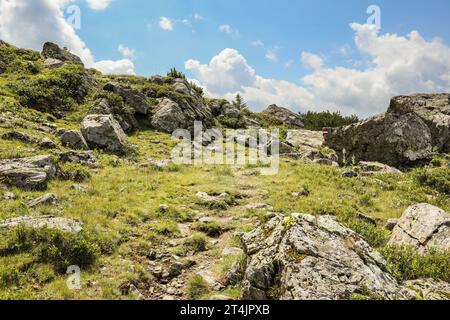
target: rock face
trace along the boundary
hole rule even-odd
[[[448,301],[450,297],[450,284],[446,282],[430,279],[420,279],[418,280],[408,281],[403,284],[413,294],[421,299],[428,300],[441,300]]]
[[[57,172],[57,168],[51,155],[44,155],[44,156],[7,160],[0,161],[0,179],[8,185],[28,189],[38,189],[45,188],[47,181],[55,177]]]
[[[431,132],[433,148],[439,152],[444,153],[450,152],[450,94],[416,94],[416,95],[396,97],[392,99],[388,112],[398,114],[413,113],[419,116],[428,126]]]
[[[97,148],[113,153],[121,154],[126,153],[127,147],[127,137],[118,122],[114,119],[112,115],[89,115],[81,122],[81,131],[83,136],[90,147],[94,149]]]
[[[51,58],[47,58],[44,62],[44,65],[49,68],[58,68],[64,65],[64,62],[60,60]]]
[[[321,148],[324,141],[323,133],[314,131],[304,130],[289,130],[287,134],[286,142],[295,147],[298,147],[305,151],[312,150],[317,150]]]
[[[73,62],[79,64],[83,64],[80,58],[77,56],[71,53],[67,50],[66,49],[62,49],[56,44],[49,42],[48,42],[44,44],[42,54],[45,58],[47,58],[59,60],[63,62],[68,61]]]
[[[418,204],[410,207],[406,210],[393,231],[389,244],[393,246],[412,246],[423,252],[431,248],[446,250],[450,250],[450,214],[434,206],[427,204]]]
[[[112,115],[114,118],[120,125],[125,132],[131,132],[137,129],[139,125],[135,117],[135,110],[128,108],[124,108],[123,106],[119,106],[111,104],[106,98],[101,98],[95,102],[92,110],[92,114]]]
[[[276,213],[269,222],[253,231],[241,237],[248,260],[243,287],[243,299],[318,300],[334,300],[349,299],[352,294],[363,294],[368,290],[372,295],[386,299],[407,299],[411,298],[398,284],[394,278],[386,271],[386,265],[381,255],[374,250],[353,231],[339,224],[334,217],[328,216],[315,217],[310,215],[296,214],[288,218]]]
[[[139,114],[146,115],[150,109],[150,105],[145,95],[135,90],[128,88],[126,88],[114,83],[109,83],[104,86],[104,90],[108,91],[113,92],[119,95],[123,98],[125,104],[131,108],[134,112]]]
[[[279,107],[276,105],[270,105],[267,109],[262,112],[262,114],[271,118],[277,119],[278,120],[290,128],[302,128],[305,126],[304,125],[301,119],[300,115],[297,114],[285,108]]]
[[[417,165],[426,162],[432,158],[432,140],[430,131],[426,124],[416,115],[412,113],[401,115],[387,113],[372,117],[362,122],[345,127],[336,129],[326,137],[325,145],[337,151],[341,162],[344,162],[344,157],[348,162],[354,157],[356,161],[375,161],[387,164],[396,167],[405,167]]]
[[[30,228],[34,228],[39,229],[43,228],[54,229],[66,232],[79,233],[83,228],[83,224],[79,221],[72,219],[63,218],[50,216],[41,216],[39,217],[22,217],[9,219],[0,221],[0,228],[14,228],[20,225],[23,225]]]
[[[176,99],[167,97],[158,99],[158,104],[154,109],[152,113],[151,122],[152,126],[157,130],[168,133],[172,133],[177,129],[187,129],[192,131],[195,121],[202,121],[204,128],[210,128],[213,124],[213,118],[211,108],[203,102],[203,97],[184,79],[174,79],[172,83],[176,92],[183,96]]]
[[[423,164],[431,159],[433,151],[444,152],[449,152],[450,138],[450,94],[435,94],[433,95],[422,95],[402,96],[393,98],[388,111],[384,114],[378,115],[356,124],[341,128],[335,129],[327,136],[325,144],[331,148],[337,151],[342,162],[346,150],[347,161],[354,156],[357,161],[376,161],[400,168],[405,168]]]
[[[76,150],[88,150],[89,148],[86,141],[80,132],[75,130],[68,130],[70,131],[65,131],[61,136],[61,141],[63,145]]]

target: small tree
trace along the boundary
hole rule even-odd
[[[233,106],[240,110],[244,110],[248,109],[247,103],[245,101],[242,96],[238,93],[236,96],[235,101],[232,102]]]

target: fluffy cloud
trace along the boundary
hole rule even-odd
[[[135,75],[134,66],[133,62],[128,59],[124,59],[120,60],[114,61],[109,60],[105,60],[95,63],[95,68],[102,71],[103,73],[108,74],[122,74]]]
[[[90,8],[98,11],[106,9],[110,4],[111,2],[111,0],[87,0],[87,2]]]
[[[277,51],[276,49],[270,49],[266,52],[265,57],[268,61],[274,62],[278,62],[278,58]]]
[[[133,59],[135,56],[135,50],[127,47],[122,44],[119,44],[118,49],[118,51],[125,57],[123,58]]]
[[[326,66],[324,61],[319,55],[307,52],[302,53],[301,60],[304,65],[312,69],[311,73],[302,78],[298,84],[286,81],[265,78],[258,75],[239,52],[233,49],[226,49],[212,59],[208,65],[195,60],[186,61],[185,66],[211,94],[230,98],[239,91],[255,109],[261,109],[273,102],[297,111],[330,109],[339,110],[347,114],[356,113],[363,117],[385,111],[390,98],[395,95],[419,92],[450,92],[450,48],[438,39],[427,41],[415,30],[405,37],[392,34],[380,35],[378,29],[370,25],[354,24],[350,26],[355,32],[355,40],[356,50],[370,58],[370,65],[364,69],[355,69],[339,66],[331,68]]]
[[[73,0],[35,0],[31,1],[27,0],[0,0],[0,38],[10,43],[20,47],[29,48],[38,51],[42,50],[42,45],[47,41],[51,41],[63,46],[67,47],[75,54],[79,56],[88,67],[94,67],[105,73],[121,73],[124,69],[124,65],[127,64],[130,71],[131,61],[97,61],[91,51],[77,34],[73,28],[66,20],[64,16],[64,7],[68,4],[74,2]]]
[[[160,17],[159,23],[159,27],[164,30],[168,31],[172,31],[173,29],[173,24],[172,20],[166,17]]]

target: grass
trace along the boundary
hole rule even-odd
[[[190,297],[190,298],[195,299],[200,299],[206,295],[210,292],[208,285],[201,275],[195,275],[194,276],[190,278],[187,286],[187,290]]]

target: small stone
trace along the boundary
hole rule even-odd
[[[393,231],[394,229],[397,225],[399,221],[399,219],[389,219],[386,224],[385,228],[390,231]]]
[[[57,200],[57,198],[54,194],[50,193],[49,193],[42,196],[32,200],[29,203],[28,201],[28,206],[31,208],[33,208],[44,205],[52,205],[56,204]]]
[[[169,206],[165,204],[161,204],[158,209],[159,211],[159,212],[163,213],[167,213],[169,210]]]
[[[4,199],[7,200],[15,200],[16,198],[15,194],[11,192],[5,192],[3,196]]]
[[[46,138],[44,138],[40,141],[39,145],[44,148],[52,149],[57,148],[57,144],[50,139]]]

